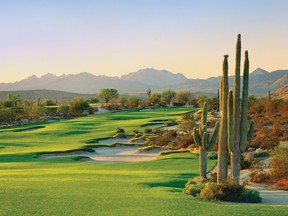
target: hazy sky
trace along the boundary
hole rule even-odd
[[[89,72],[98,75],[118,76],[144,68],[166,69],[172,72],[180,72],[191,78],[206,78],[220,75],[222,62],[224,54],[230,54],[230,75],[234,70],[234,58],[236,37],[238,33],[242,33],[242,51],[247,48],[250,53],[251,71],[259,67],[270,71],[278,69],[288,69],[288,0],[282,0],[80,0],[0,0],[0,82],[7,82],[22,79],[33,74],[40,76],[46,73],[62,74],[67,73]]]

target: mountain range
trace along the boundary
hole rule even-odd
[[[179,73],[176,74],[165,70],[158,70],[150,68],[147,68],[118,77],[111,77],[103,75],[96,75],[86,72],[75,74],[63,75],[59,76],[49,73],[39,77],[33,75],[23,80],[12,83],[0,83],[0,91],[32,90],[41,89],[64,91],[69,92],[85,94],[95,94],[102,88],[116,88],[121,94],[133,93],[137,94],[141,93],[145,93],[148,88],[155,92],[171,89],[177,91],[184,90],[188,90],[193,93],[216,94],[219,87],[221,76],[208,78],[209,79],[190,79]],[[268,90],[275,90],[287,84],[288,84],[288,70],[278,70],[271,72],[258,68],[250,74],[250,94],[258,96],[267,94]],[[234,76],[229,76],[230,88],[233,88]]]

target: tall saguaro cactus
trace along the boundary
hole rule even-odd
[[[210,139],[210,135],[207,131],[207,104],[208,103],[204,102],[203,108],[201,121],[199,127],[199,129],[196,129],[196,127],[194,127],[193,132],[194,140],[197,145],[198,145],[200,150],[199,155],[199,166],[200,176],[202,176],[206,179],[207,167],[207,153],[208,151],[212,151],[216,143],[218,135],[219,126],[219,122],[217,122],[214,128],[213,134],[212,135]]]
[[[228,55],[224,55],[223,68],[223,73],[220,86],[220,91],[221,95],[220,97],[221,107],[221,119],[219,137],[218,156],[217,177],[217,182],[220,183],[224,181],[227,178],[228,174],[228,144],[227,123],[228,119],[227,112],[227,107],[228,85]]]
[[[248,108],[248,99],[249,77],[249,66],[248,51],[245,51],[244,71],[243,78],[242,103],[240,96],[240,79],[241,41],[241,36],[239,33],[236,48],[236,66],[235,71],[234,94],[230,89],[228,99],[228,143],[229,149],[231,153],[231,170],[232,178],[239,184],[240,170],[240,163],[241,153],[244,152],[247,146],[247,140],[251,139],[254,129],[254,123],[252,120],[250,123],[250,127],[248,132],[247,120]]]

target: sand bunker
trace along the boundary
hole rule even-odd
[[[82,156],[89,157],[91,162],[95,161],[96,162],[133,162],[148,161],[157,159],[160,155],[159,152],[160,154],[161,149],[154,150],[145,152],[138,152],[138,150],[139,146],[123,145],[119,146],[111,147],[101,147],[93,148],[94,152],[91,153],[80,150],[75,151],[71,152],[56,153],[52,153],[42,154],[37,157],[42,159],[47,158],[65,157],[76,156]],[[83,160],[86,161],[88,160]]]
[[[97,148],[93,149],[97,152],[97,155],[89,158],[95,161],[108,162],[133,162],[148,161],[157,159],[160,155],[159,152],[162,150],[155,150],[147,152],[138,152],[138,150],[139,146],[117,146],[112,148],[102,147]]]

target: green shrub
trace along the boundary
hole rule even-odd
[[[218,158],[218,154],[215,152],[209,152],[208,154],[208,158],[211,160],[217,160]]]
[[[262,198],[260,196],[258,191],[250,189],[244,189],[242,192],[242,200],[247,203],[260,203],[262,202]]]
[[[191,195],[195,197],[196,196],[201,192],[204,187],[205,183],[207,180],[204,178],[199,176],[194,178],[189,179],[187,183],[185,185],[185,189],[184,187],[183,192],[189,195]]]
[[[257,149],[254,154],[254,158],[266,157],[270,155],[265,151],[261,149]]]
[[[226,181],[219,185],[219,196],[220,200],[227,201],[237,202],[241,201],[241,195],[244,189],[244,187],[243,186],[238,184],[232,179],[227,179]]]
[[[144,132],[148,134],[152,133],[152,129],[150,128],[145,128]]]

